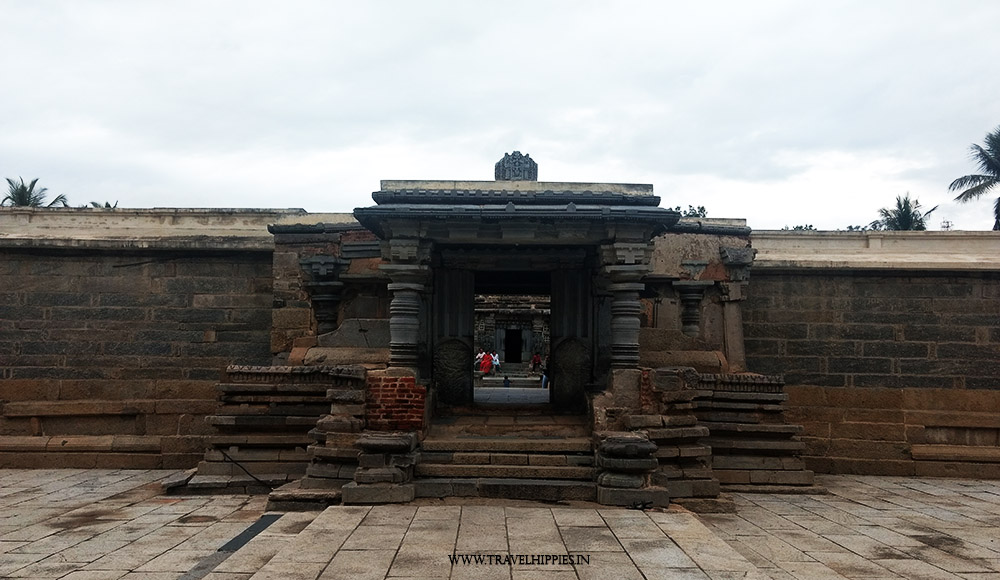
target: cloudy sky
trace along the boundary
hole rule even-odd
[[[6,85],[0,93],[0,176],[34,178],[75,205],[116,200],[120,207],[301,207],[314,212],[344,212],[368,204],[381,179],[493,179],[493,164],[507,152],[520,149],[539,162],[539,180],[652,183],[664,206],[705,205],[711,217],[744,217],[758,230],[809,223],[826,230],[866,223],[907,191],[926,207],[941,205],[930,221],[933,230],[946,218],[959,230],[991,229],[992,198],[959,207],[946,187],[956,177],[975,172],[968,147],[1000,124],[1000,44],[996,40],[1000,1],[971,1],[493,2],[24,1],[0,0],[0,65]]]

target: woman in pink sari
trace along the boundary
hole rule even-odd
[[[485,374],[489,374],[492,368],[492,355],[487,351],[482,358],[480,365],[480,371]]]

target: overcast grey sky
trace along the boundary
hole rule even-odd
[[[515,149],[537,159],[540,180],[652,183],[664,206],[705,205],[711,217],[744,217],[758,230],[809,223],[826,230],[870,222],[899,195],[909,192],[928,208],[941,203],[930,228],[949,218],[958,230],[991,229],[992,198],[959,207],[946,187],[953,178],[976,172],[967,149],[1000,123],[1000,45],[996,38],[1000,1],[974,1],[492,2],[0,1],[0,66],[6,86],[0,93],[0,176],[35,178],[53,194],[64,193],[73,205],[109,200],[123,207],[301,207],[314,212],[346,212],[368,204],[381,179],[493,179],[493,163]]]

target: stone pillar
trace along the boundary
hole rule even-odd
[[[715,283],[710,281],[700,281],[683,280],[671,282],[673,287],[677,293],[682,307],[681,313],[682,331],[686,336],[697,337],[700,332],[700,321],[701,317],[700,306],[706,289]]]
[[[746,363],[741,303],[745,298],[746,294],[745,283],[733,282],[722,283],[723,322],[724,326],[724,352],[729,363],[731,372],[742,372],[747,370]]]
[[[644,288],[644,284],[640,282],[615,282],[608,287],[613,296],[611,307],[611,367],[616,368],[637,368],[639,361],[639,340],[641,305],[639,299],[639,294]]]
[[[725,354],[733,372],[747,371],[746,365],[741,302],[745,299],[747,291],[747,282],[752,264],[756,254],[756,250],[748,247],[722,247],[720,251],[720,257],[727,270],[730,281],[721,285],[723,308],[724,330],[724,342]]]
[[[387,286],[392,295],[389,312],[390,316],[390,366],[399,367],[416,367],[418,362],[419,320],[421,302],[420,293],[425,289],[422,284],[406,282],[393,282]]]
[[[426,286],[429,276],[429,267],[425,265],[429,257],[429,248],[414,239],[394,239],[387,242],[382,256],[389,259],[381,267],[382,271],[386,272],[391,281],[388,288],[392,295],[389,311],[390,341],[390,367],[400,367],[417,368],[419,360],[420,320],[422,299],[421,294],[426,291]]]
[[[611,282],[607,289],[612,293],[611,316],[611,368],[637,368],[639,361],[639,332],[641,323],[640,316],[641,312],[640,293],[645,287],[641,280],[649,270],[649,261],[651,253],[651,244],[636,242],[615,242],[601,247],[603,267],[602,272]]]

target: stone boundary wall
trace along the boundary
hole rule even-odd
[[[1000,477],[1000,256],[1000,234],[989,232],[937,232],[821,233],[756,232],[753,241],[759,252],[751,273],[750,294],[743,307],[748,366],[752,371],[785,375],[789,396],[788,421],[805,426],[806,457],[809,467],[819,472],[935,476]]]
[[[209,431],[202,418],[215,410],[218,375],[228,364],[270,364],[274,281],[273,236],[266,231],[269,224],[350,223],[350,214],[307,214],[300,210],[129,210],[0,208],[0,449],[0,467],[189,467],[201,458]],[[758,251],[744,308],[748,368],[754,372],[785,374],[790,400],[788,420],[805,426],[809,466],[817,471],[1000,477],[1000,234],[992,232],[755,232],[751,238]],[[368,418],[379,422],[381,409],[399,405],[410,410],[404,424],[384,425],[393,429],[421,429],[429,406],[425,387],[392,376],[371,383]]]
[[[266,224],[303,217],[302,210],[125,210],[0,208],[0,467],[95,467],[172,468],[193,466],[204,453],[206,437],[211,432],[204,419],[217,407],[216,383],[227,364],[270,364],[269,336],[272,302],[272,243]]]

